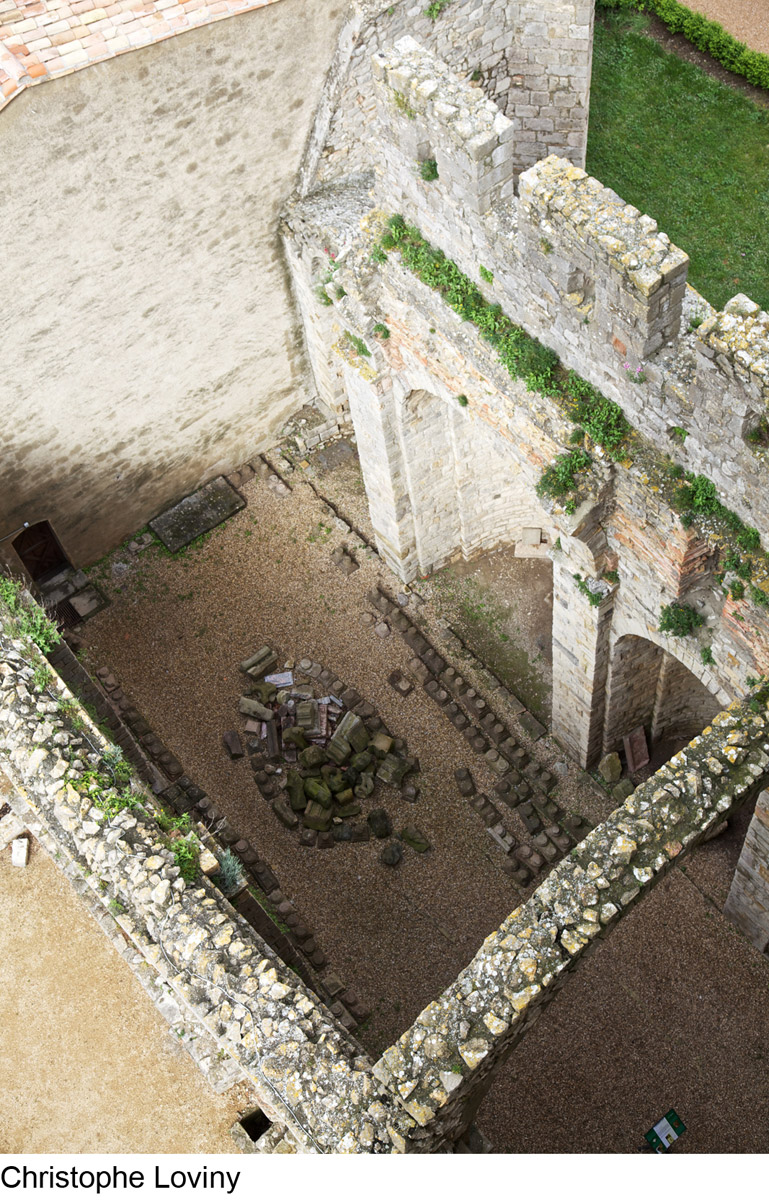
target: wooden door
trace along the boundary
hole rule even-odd
[[[50,524],[45,520],[26,529],[13,540],[13,547],[33,581],[40,583],[71,565],[67,559]]]

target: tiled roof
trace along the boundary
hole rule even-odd
[[[0,0],[0,108],[27,87],[137,48],[166,39],[186,30],[235,14],[264,7],[279,0],[117,0],[104,4],[99,0]]]

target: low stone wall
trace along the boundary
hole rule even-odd
[[[73,729],[72,708],[61,709],[61,701],[78,706],[57,679],[42,685],[35,671],[46,664],[39,652],[13,638],[8,618],[0,611],[0,761],[17,794],[16,805],[31,812],[69,862],[82,872],[94,896],[109,908],[126,937],[169,984],[181,1008],[213,1036],[222,1053],[234,1058],[256,1090],[261,1108],[271,1120],[286,1126],[306,1152],[403,1150],[413,1122],[373,1078],[356,1042],[205,878],[186,884],[169,846],[153,818],[152,801],[135,779],[131,784],[132,804],[110,817],[99,805],[105,793],[85,794],[86,774],[103,766],[107,744],[84,712],[77,713]]]
[[[565,980],[568,970],[675,864],[732,811],[759,791],[769,776],[769,724],[764,693],[726,711],[570,852],[531,897],[491,934],[460,976],[373,1066],[308,988],[279,960],[207,880],[185,883],[169,845],[152,817],[152,800],[132,781],[132,802],[110,817],[102,805],[115,789],[88,793],[88,774],[108,762],[108,748],[85,714],[62,711],[61,700],[73,702],[59,682],[43,679],[44,660],[36,649],[15,636],[9,616],[0,611],[0,762],[14,789],[13,808],[28,815],[72,871],[80,871],[94,901],[109,907],[124,935],[167,984],[180,1011],[204,1028],[252,1083],[264,1111],[303,1152],[399,1153],[441,1151],[466,1130],[498,1064],[502,1062]]]
[[[376,1076],[400,1095],[405,1107],[419,1124],[429,1127],[439,1120],[446,1131],[465,1120],[470,1095],[481,1092],[493,1069],[504,1060],[564,982],[568,972],[665,873],[739,805],[757,792],[769,773],[769,725],[764,704],[757,713],[735,703],[593,831],[547,877],[532,897],[491,934],[470,964],[438,999],[432,1002],[373,1068]]]

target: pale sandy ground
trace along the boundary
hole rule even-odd
[[[754,50],[769,53],[769,0],[687,0],[687,7],[718,22],[729,32]]]
[[[184,1049],[177,1044],[131,971],[82,904],[64,875],[35,841],[27,869],[12,868],[10,847],[0,854],[0,1061],[3,1070],[0,1091],[0,1153],[236,1153],[229,1131],[245,1100],[239,1085],[221,1097],[214,1093]]]

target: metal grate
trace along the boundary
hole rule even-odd
[[[56,604],[50,611],[50,616],[60,630],[70,630],[75,628],[82,622],[82,618],[70,602],[65,599]]]

